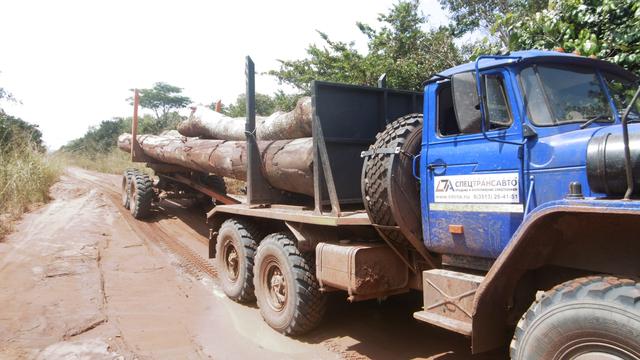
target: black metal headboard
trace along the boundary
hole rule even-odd
[[[383,130],[387,124],[402,116],[412,113],[423,113],[423,93],[377,87],[359,86],[315,81],[312,83],[313,121],[313,133],[315,146],[314,163],[315,205],[316,211],[321,211],[324,204],[331,203],[332,214],[340,215],[340,204],[353,204],[362,203],[360,179],[363,161],[359,154],[375,142],[375,135]]]

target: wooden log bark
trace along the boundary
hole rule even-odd
[[[295,108],[289,112],[277,112],[267,117],[256,117],[257,140],[278,140],[311,137],[311,127],[312,109],[310,96],[299,99]],[[198,137],[206,139],[233,140],[245,140],[245,118],[235,118],[229,117],[203,106],[198,106],[188,119],[178,124],[178,131],[183,135],[189,137]]]
[[[162,136],[150,135],[139,135],[138,140],[144,153],[151,158],[163,163],[176,165],[198,171],[246,181],[246,163],[247,157],[245,141],[238,141],[216,140],[180,137],[173,133]],[[258,141],[258,145],[262,159],[264,176],[270,184],[275,188],[300,194],[313,195],[313,143],[312,138],[300,138],[302,139],[267,141]],[[122,151],[131,152],[131,134],[122,134],[118,139],[118,146]]]

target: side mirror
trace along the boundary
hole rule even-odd
[[[480,100],[478,96],[476,83],[475,72],[466,72],[453,75],[451,80],[452,84],[453,104],[460,132],[464,134],[481,132],[481,123]]]

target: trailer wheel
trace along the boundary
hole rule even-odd
[[[122,206],[126,209],[130,209],[130,180],[133,175],[137,170],[133,168],[130,168],[125,170],[122,177],[121,192]]]
[[[380,152],[367,157],[363,164],[361,179],[361,186],[364,205],[371,222],[385,227],[376,227],[377,231],[397,245],[406,246],[408,237],[421,237],[421,218],[418,181],[414,179],[412,170],[413,162],[413,155],[420,154],[423,114],[409,114],[398,119],[386,126],[385,130],[376,135],[376,142],[370,146],[369,151],[396,149],[401,148],[399,153]],[[389,230],[394,227],[400,228],[401,232]]]
[[[635,281],[613,277],[593,276],[569,281],[557,286],[543,294],[541,298],[532,304],[517,325],[511,345],[511,358],[515,360],[530,359],[640,359],[640,284]]]
[[[222,273],[220,277],[223,289],[226,295],[233,300],[239,302],[249,302],[255,299],[253,278],[254,276],[254,259],[256,250],[258,246],[257,243],[261,237],[259,230],[250,222],[242,219],[228,219],[221,226],[218,232],[216,244],[216,259],[218,271]]]
[[[137,219],[142,219],[149,216],[154,195],[153,186],[153,182],[148,175],[136,172],[132,175],[130,183],[130,211],[133,217]]]
[[[299,335],[309,331],[318,325],[324,314],[326,303],[324,295],[319,290],[319,286],[314,273],[314,267],[313,254],[304,255],[298,250],[294,241],[287,233],[276,233],[267,236],[259,245],[256,256],[254,284],[257,301],[262,317],[273,329],[286,335]]]

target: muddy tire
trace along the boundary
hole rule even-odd
[[[254,224],[243,219],[228,219],[221,226],[218,232],[216,244],[216,261],[218,271],[223,290],[228,297],[237,302],[244,303],[255,300],[253,279],[254,275],[254,260],[259,241],[262,237],[259,231]]]
[[[121,193],[122,206],[126,209],[130,209],[130,182],[132,175],[138,171],[132,168],[128,168],[130,169],[125,170],[122,177],[121,189]]]
[[[283,233],[276,233],[267,236],[259,245],[256,256],[254,284],[257,301],[262,317],[273,329],[286,335],[298,335],[308,332],[317,326],[324,315],[326,303],[324,295],[319,290],[319,285],[315,276],[313,254],[302,255],[290,235]]]
[[[364,160],[361,182],[362,195],[365,208],[372,223],[391,227],[399,226],[404,232],[387,230],[377,227],[376,230],[399,246],[407,246],[407,236],[421,237],[421,222],[418,181],[413,178],[412,171],[412,155],[420,153],[420,148],[422,133],[422,114],[408,114],[387,125],[384,131],[376,135],[376,141],[368,150],[401,148],[401,152],[397,154],[390,154],[380,153],[372,155]],[[405,232],[411,232],[404,236]]]
[[[133,217],[137,219],[142,219],[148,217],[150,214],[152,202],[154,197],[153,182],[148,175],[136,172],[132,175],[130,183],[130,211]]]
[[[559,360],[587,358],[626,359],[640,359],[640,293],[640,284],[636,281],[614,277],[592,276],[565,282],[544,293],[540,299],[534,302],[518,323],[511,344],[511,358],[515,360],[530,359],[555,359]]]

